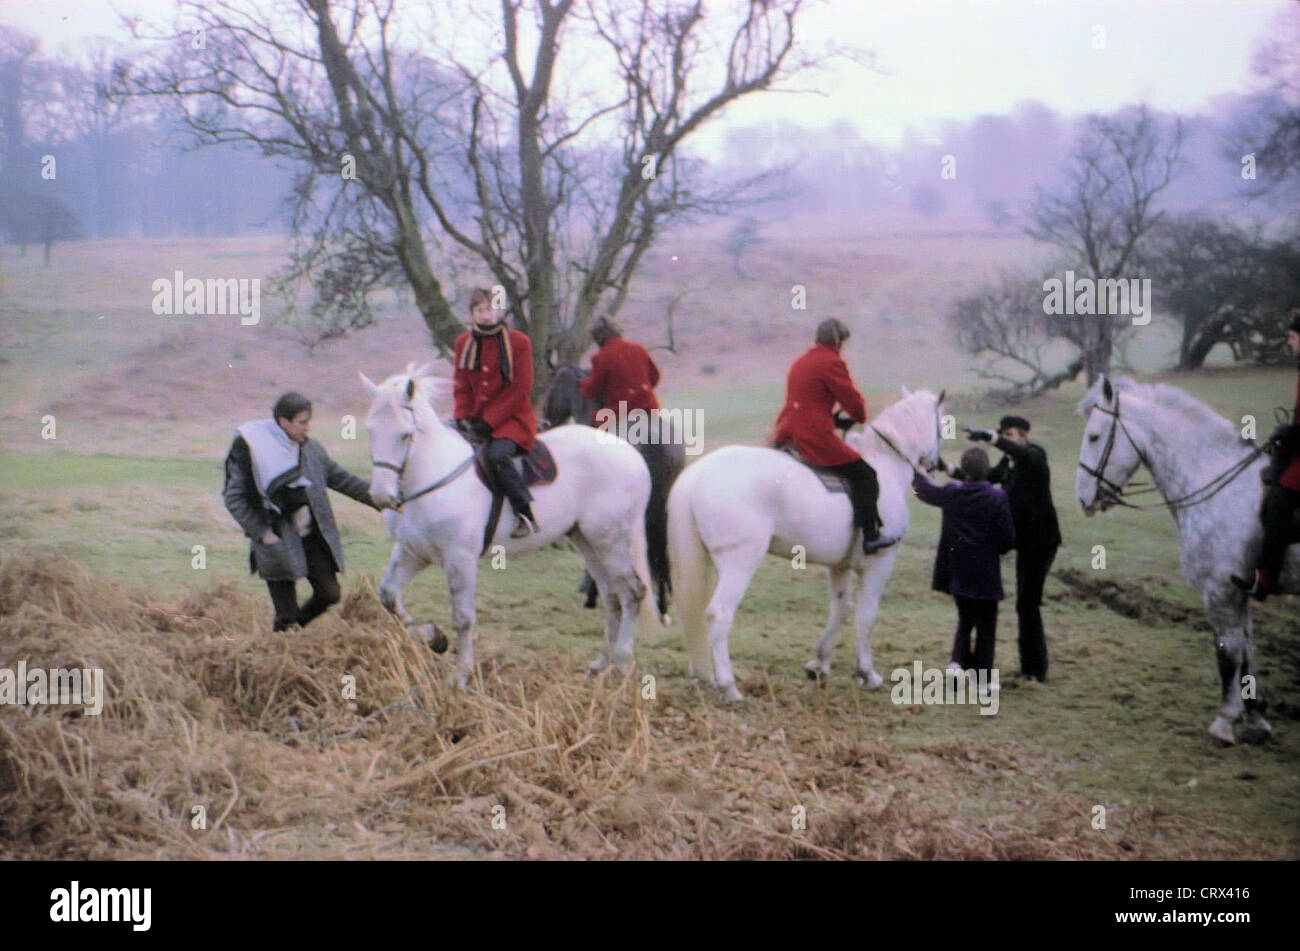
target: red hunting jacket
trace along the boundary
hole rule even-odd
[[[1279,478],[1279,484],[1284,487],[1296,491],[1300,491],[1300,454],[1296,454],[1290,461],[1287,467]],[[1293,415],[1293,421],[1300,424],[1300,378],[1298,378],[1296,400]]]
[[[868,418],[865,401],[851,379],[847,365],[835,349],[827,345],[817,344],[797,359],[788,372],[786,402],[777,420],[774,436],[774,443],[792,443],[807,462],[817,466],[834,466],[854,462],[862,457],[838,436],[833,420],[833,407],[837,402],[856,423],[865,423]]]
[[[626,401],[627,410],[640,409],[649,412],[661,406],[653,390],[660,380],[660,370],[642,345],[612,336],[593,356],[591,372],[581,381],[580,388],[583,396],[601,403],[601,407],[618,413],[620,401]]]
[[[530,396],[533,383],[533,360],[530,338],[523,332],[511,329],[508,335],[513,357],[513,378],[508,384],[502,377],[500,348],[495,340],[482,342],[480,370],[459,369],[460,358],[471,337],[469,332],[464,333],[456,340],[453,359],[454,419],[482,418],[492,428],[492,437],[508,439],[518,444],[526,453],[534,447],[537,424]]]

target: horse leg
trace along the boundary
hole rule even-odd
[[[715,683],[725,702],[739,702],[742,698],[737,688],[729,656],[728,643],[729,632],[734,622],[735,612],[767,549],[767,540],[748,549],[737,546],[711,553],[717,570],[718,581],[705,613],[710,647],[712,652]]]
[[[1207,613],[1215,632],[1215,650],[1221,681],[1222,707],[1209,729],[1212,736],[1226,744],[1234,744],[1233,726],[1241,716],[1244,708],[1242,678],[1250,669],[1250,643],[1247,635],[1248,619],[1248,607],[1245,593],[1229,589],[1225,586],[1205,588],[1204,599]]]
[[[607,544],[597,544],[576,530],[571,536],[575,545],[584,556],[587,569],[599,589],[604,603],[606,620],[606,640],[600,654],[589,666],[591,673],[600,672],[612,663],[623,673],[630,668],[633,656],[633,640],[645,587],[637,576],[630,556],[625,552],[620,556]]]
[[[831,656],[838,640],[843,616],[850,599],[854,573],[852,569],[845,567],[829,568],[828,575],[830,593],[829,616],[821,638],[816,647],[816,656],[805,665],[810,680],[823,680],[830,674]]]
[[[899,548],[894,546],[868,559],[862,574],[862,580],[857,599],[856,625],[858,638],[855,677],[862,688],[875,691],[885,682],[873,666],[870,633],[876,617],[881,596],[891,573]]]
[[[456,687],[465,688],[474,670],[473,628],[476,620],[475,602],[478,564],[477,552],[469,549],[449,552],[444,560],[446,577],[451,601],[453,624],[457,637]]]
[[[1268,706],[1254,664],[1253,621],[1247,606],[1244,630],[1244,661],[1241,684],[1241,692],[1245,709],[1241,738],[1248,743],[1262,742],[1270,736],[1272,731],[1271,726],[1262,716]]]
[[[407,552],[401,544],[395,544],[379,588],[379,597],[384,608],[397,616],[408,630],[422,637],[435,653],[444,653],[448,645],[447,638],[435,622],[417,626],[416,620],[406,609],[401,595],[412,577],[422,569],[426,563]]]

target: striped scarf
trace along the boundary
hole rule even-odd
[[[467,370],[479,370],[482,365],[482,344],[495,336],[501,353],[500,368],[503,380],[508,383],[513,379],[513,355],[505,322],[501,321],[489,330],[480,330],[477,326],[471,327],[471,338],[465,348],[457,365],[458,369]]]

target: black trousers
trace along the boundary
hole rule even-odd
[[[994,661],[998,602],[994,600],[973,598],[954,595],[958,615],[958,622],[954,638],[951,661],[965,669],[992,670]],[[970,636],[973,629],[976,633],[975,642],[973,650]]]
[[[1045,681],[1048,668],[1048,654],[1041,611],[1043,588],[1058,548],[1054,546],[1046,549],[1018,549],[1016,556],[1018,639],[1021,674]]]
[[[1258,565],[1259,569],[1270,573],[1274,584],[1284,563],[1293,515],[1300,506],[1300,493],[1276,484],[1269,488],[1262,507],[1261,517],[1264,529],[1264,538]]]
[[[848,480],[850,489],[850,499],[854,515],[854,524],[862,528],[868,538],[878,535],[881,524],[878,514],[877,504],[879,492],[878,478],[874,468],[861,459],[835,467],[826,467],[831,471]]]
[[[494,438],[489,444],[486,455],[488,462],[492,467],[502,491],[509,500],[516,515],[530,514],[532,497],[525,484],[522,476],[511,460],[516,456],[524,454],[524,449],[510,439]]]
[[[312,595],[305,605],[299,608],[296,590],[296,581],[267,581],[275,612],[273,630],[282,631],[295,624],[304,626],[340,600],[341,595],[333,560],[327,544],[314,525],[311,533],[302,539],[308,566],[308,580],[312,588]],[[292,524],[285,524],[284,530],[293,531]]]

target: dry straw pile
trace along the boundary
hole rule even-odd
[[[83,716],[77,707],[0,707],[0,857],[43,858],[371,857],[646,858],[1062,858],[1127,856],[1108,837],[1087,834],[1086,804],[1061,801],[1057,828],[983,827],[921,808],[909,791],[971,771],[1016,767],[992,754],[937,750],[920,766],[826,718],[797,688],[773,688],[753,703],[778,706],[780,729],[752,728],[744,711],[720,710],[702,689],[678,680],[644,700],[639,678],[608,675],[590,681],[567,657],[485,657],[473,689],[457,692],[446,684],[447,657],[435,658],[383,612],[368,583],[353,588],[342,606],[303,631],[271,635],[264,602],[221,584],[173,605],[95,577],[47,550],[13,553],[0,567],[0,667],[101,667],[107,694],[102,716]],[[807,829],[792,829],[792,806],[806,808]],[[344,699],[343,677],[355,677],[356,701]]]

